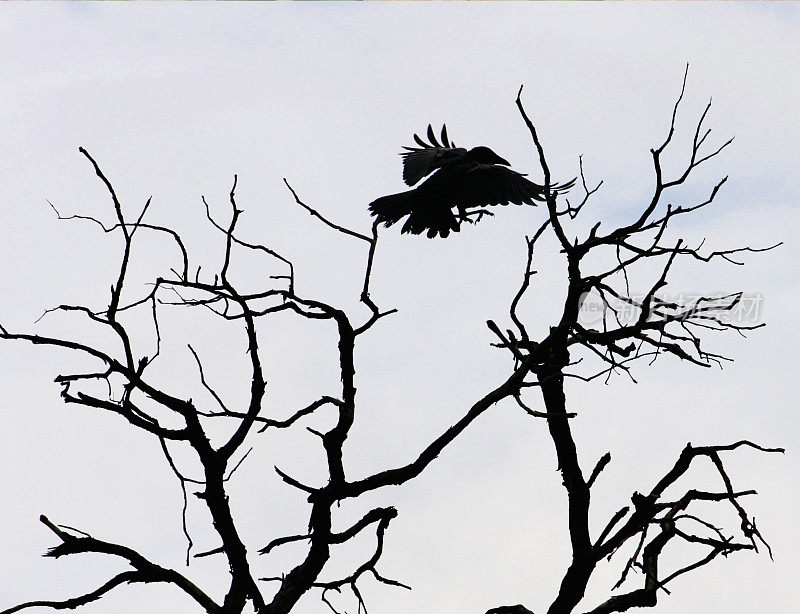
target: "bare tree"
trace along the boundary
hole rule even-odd
[[[109,349],[69,333],[50,336],[0,329],[0,338],[28,342],[47,349],[65,349],[96,363],[91,370],[66,369],[57,377],[63,401],[118,415],[132,427],[156,440],[183,493],[187,565],[192,557],[223,556],[230,571],[226,589],[220,598],[193,582],[185,572],[155,564],[144,552],[41,517],[41,522],[61,541],[45,554],[51,558],[89,552],[121,558],[131,567],[90,591],[68,599],[27,601],[2,611],[7,614],[31,608],[72,609],[98,599],[122,584],[167,582],[210,613],[239,613],[250,607],[261,613],[289,613],[303,595],[313,590],[335,612],[328,594],[348,589],[360,610],[367,610],[358,584],[365,575],[393,587],[410,588],[379,573],[386,531],[398,512],[394,507],[374,507],[349,526],[337,516],[338,503],[414,479],[474,420],[499,401],[512,398],[528,414],[546,420],[569,501],[567,525],[573,555],[549,614],[573,612],[581,601],[597,564],[633,542],[633,554],[623,563],[617,590],[634,568],[643,570],[643,587],[619,592],[587,612],[597,614],[655,605],[658,592],[679,576],[733,552],[768,547],[740,500],[754,491],[735,489],[721,458],[741,447],[777,452],[748,441],[700,447],[687,446],[657,483],[619,509],[596,537],[589,530],[591,488],[612,457],[606,453],[588,473],[581,467],[564,394],[564,378],[592,379],[630,372],[632,363],[667,354],[703,367],[726,359],[701,345],[700,334],[712,330],[744,331],[757,327],[725,318],[740,304],[741,294],[697,297],[691,304],[679,304],[660,293],[677,258],[734,260],[744,252],[764,251],[749,247],[709,252],[665,239],[670,220],[710,205],[725,179],[714,186],[706,200],[693,205],[661,206],[664,192],[685,182],[696,167],[718,154],[730,141],[705,154],[702,148],[710,131],[702,131],[708,107],[699,120],[685,169],[672,179],[662,172],[661,155],[672,142],[679,99],[665,141],[652,152],[655,177],[653,196],[636,219],[603,235],[598,221],[584,238],[572,237],[568,224],[580,214],[599,186],[589,189],[581,164],[582,201],[558,205],[543,147],[518,95],[516,103],[533,139],[547,188],[546,219],[528,240],[523,280],[509,307],[510,328],[504,330],[491,320],[487,325],[513,360],[505,381],[476,400],[456,423],[434,438],[406,464],[351,479],[342,451],[358,413],[354,353],[357,341],[394,310],[380,308],[369,293],[378,239],[376,224],[369,235],[337,225],[310,206],[286,183],[296,202],[328,228],[364,245],[364,271],[360,295],[361,317],[297,291],[293,262],[269,247],[241,239],[234,176],[228,220],[221,222],[203,197],[207,221],[218,231],[225,255],[216,271],[201,271],[177,230],[145,221],[150,199],[135,216],[121,203],[110,180],[87,150],[80,149],[109,193],[116,221],[108,226],[95,217],[56,214],[62,219],[84,219],[121,238],[123,247],[107,306],[61,305],[52,310],[83,318],[111,333],[116,343]],[[323,484],[307,484],[278,467],[273,468],[285,484],[303,494],[308,503],[308,531],[300,534],[265,536],[261,556],[289,544],[304,545],[302,560],[277,576],[259,577],[248,554],[259,546],[245,544],[231,508],[229,484],[256,442],[255,435],[268,429],[302,429],[304,417],[332,408],[335,418],[330,429],[312,430],[324,453],[327,478]],[[304,321],[325,321],[335,329],[340,388],[280,418],[265,413],[266,377],[258,323],[287,311]],[[245,403],[230,403],[207,375],[208,358],[189,344],[203,398],[189,398],[159,383],[154,375],[164,362],[159,319],[165,309],[196,309],[241,329],[247,345],[248,383]],[[545,233],[553,233],[566,260],[569,279],[562,315],[543,339],[533,339],[516,309],[533,282],[534,247]],[[134,241],[143,233],[161,234],[174,244],[180,257],[170,273],[156,274],[150,286],[131,288],[129,281]],[[185,516],[191,493],[207,508],[218,544],[194,555]],[[372,548],[350,572],[325,580],[333,549],[368,532],[373,534]],[[257,289],[237,281],[236,271],[248,257],[265,257],[285,266],[285,273],[268,277]],[[720,487],[707,491],[684,485],[686,471],[700,458],[709,458],[719,474]],[[718,527],[694,508],[698,502],[732,506],[741,521],[737,535]],[[667,546],[681,541],[701,551],[694,563],[672,570],[661,569],[659,559]],[[660,270],[642,297],[632,293],[628,280],[638,266],[657,261]],[[125,317],[134,313],[147,313],[155,352],[143,352],[131,327],[143,321]],[[596,328],[581,323],[580,312],[589,295],[598,297],[604,313]],[[176,451],[189,452],[201,471],[189,474]],[[494,608],[493,614],[530,612],[523,605]],[[601,362],[587,373],[580,351]],[[541,394],[544,411],[532,410],[531,393]],[[670,499],[664,494],[673,484],[683,489],[684,495]],[[607,252],[615,257],[613,265],[603,268]],[[623,308],[637,315],[626,321]]]
[[[679,257],[703,263],[719,258],[738,265],[741,254],[773,249],[745,247],[703,252],[703,245],[689,246],[681,239],[669,241],[667,230],[671,220],[711,205],[727,178],[717,181],[704,201],[683,205],[662,204],[667,191],[685,183],[695,168],[718,155],[733,139],[708,150],[703,148],[711,131],[703,126],[711,105],[710,101],[697,122],[687,161],[680,171],[670,176],[662,169],[662,156],[673,140],[678,109],[687,85],[685,73],[680,95],[674,106],[667,137],[651,153],[655,180],[652,195],[637,218],[602,234],[598,220],[584,237],[569,235],[568,223],[578,217],[602,182],[589,189],[581,162],[582,200],[559,208],[552,193],[547,201],[548,217],[527,241],[528,253],[522,284],[511,304],[509,316],[513,327],[504,333],[494,322],[487,323],[499,339],[498,346],[509,350],[518,366],[528,371],[515,401],[526,411],[546,421],[568,498],[568,531],[573,557],[547,614],[564,614],[575,611],[582,600],[596,566],[631,542],[635,544],[631,555],[624,563],[611,597],[584,612],[592,614],[627,611],[630,607],[655,607],[658,595],[676,578],[710,563],[719,556],[746,550],[758,550],[759,544],[772,552],[740,500],[755,490],[735,490],[723,463],[723,455],[743,447],[768,452],[784,452],[745,440],[729,444],[700,446],[687,445],[655,485],[631,495],[630,501],[607,520],[598,536],[590,535],[591,488],[612,457],[606,452],[588,473],[580,464],[564,390],[565,377],[587,381],[620,373],[631,376],[632,363],[643,360],[651,363],[665,354],[704,368],[729,359],[707,350],[700,337],[704,332],[727,331],[744,332],[764,325],[741,323],[734,316],[743,294],[699,296],[680,303],[663,295],[670,269]],[[531,339],[516,309],[531,284],[534,247],[545,231],[554,233],[566,261],[569,282],[560,319],[543,339]],[[714,490],[702,490],[686,483],[685,475],[697,460],[709,458],[720,478]],[[666,570],[658,564],[667,546],[680,542],[696,549],[696,560],[682,567]],[[732,506],[741,522],[737,531],[716,527],[698,502]],[[521,102],[521,88],[516,102],[536,147],[547,186],[551,182],[544,148]],[[589,296],[598,301],[600,315],[593,327],[581,322],[580,311]],[[638,271],[655,272],[646,291],[638,295],[631,289],[630,278]],[[520,393],[537,388],[546,411],[532,411]],[[642,570],[642,585],[635,589],[619,591],[632,569]],[[602,364],[597,370],[586,372],[581,351]],[[489,610],[493,614],[530,612],[518,605]],[[672,486],[684,494],[672,498],[665,493]]]

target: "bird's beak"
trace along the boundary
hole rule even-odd
[[[507,166],[511,166],[509,162],[501,157],[498,156],[497,159],[496,163],[499,164]]]

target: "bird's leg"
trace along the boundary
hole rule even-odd
[[[494,216],[494,213],[487,209],[483,209],[479,208],[471,211],[467,211],[466,209],[459,208],[460,220],[475,224],[481,220],[484,215],[489,216]],[[470,219],[470,216],[475,216],[475,219]]]

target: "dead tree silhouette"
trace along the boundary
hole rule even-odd
[[[32,343],[43,350],[71,353],[96,365],[92,369],[65,366],[57,378],[63,402],[117,415],[133,429],[157,442],[182,492],[187,566],[193,558],[221,557],[229,570],[224,595],[218,599],[180,570],[158,565],[146,554],[118,540],[111,542],[40,516],[59,542],[45,554],[54,558],[89,553],[123,560],[129,567],[95,588],[69,599],[28,601],[5,609],[2,614],[33,608],[72,609],[97,600],[118,587],[134,583],[171,585],[209,614],[289,613],[304,594],[315,591],[336,612],[328,596],[347,590],[361,611],[367,609],[359,585],[368,576],[390,587],[409,587],[378,572],[391,521],[400,513],[393,506],[373,507],[354,522],[342,523],[338,504],[416,478],[477,418],[506,398],[547,426],[568,500],[566,527],[572,555],[548,614],[568,614],[580,606],[596,567],[629,543],[633,551],[621,565],[618,584],[606,600],[581,611],[600,614],[656,605],[658,594],[682,575],[697,571],[718,557],[768,546],[741,500],[755,491],[735,489],[723,459],[740,449],[780,452],[746,440],[716,445],[686,446],[655,484],[630,494],[596,534],[590,531],[591,490],[612,457],[605,453],[589,471],[581,464],[564,388],[565,378],[588,380],[630,373],[634,364],[668,356],[703,368],[727,359],[708,350],[701,336],[721,329],[742,332],[761,326],[732,320],[742,294],[700,296],[685,305],[665,297],[662,292],[674,263],[680,259],[703,263],[716,258],[736,262],[743,254],[771,249],[748,247],[708,251],[668,237],[669,222],[710,205],[726,180],[720,180],[701,203],[664,206],[664,194],[686,182],[695,168],[718,155],[731,140],[707,152],[703,149],[710,131],[702,129],[710,104],[698,121],[685,167],[673,176],[661,169],[662,154],[672,145],[685,79],[664,141],[651,151],[655,187],[640,212],[631,221],[602,232],[599,220],[581,237],[570,228],[602,183],[589,189],[581,161],[582,199],[559,206],[545,150],[518,94],[516,104],[531,136],[544,179],[535,193],[516,190],[511,196],[544,204],[530,211],[540,219],[526,244],[522,281],[510,303],[506,327],[488,320],[497,347],[511,358],[505,380],[476,399],[453,425],[436,435],[406,463],[352,478],[342,449],[359,415],[354,357],[357,341],[395,310],[379,308],[370,293],[380,223],[397,218],[373,202],[378,217],[368,235],[337,224],[309,205],[286,183],[296,202],[326,227],[364,246],[364,272],[359,297],[361,309],[358,315],[297,290],[293,260],[266,245],[242,237],[239,208],[234,177],[227,220],[221,221],[203,197],[207,220],[217,232],[224,257],[216,270],[202,270],[177,229],[145,221],[151,200],[132,216],[120,201],[110,180],[87,150],[80,150],[108,191],[116,220],[110,226],[91,216],[70,215],[59,218],[86,220],[121,238],[123,247],[107,304],[101,308],[64,303],[51,311],[82,318],[109,333],[116,343],[111,350],[67,327],[52,336],[0,328],[0,339]],[[335,417],[325,429],[308,429],[318,440],[326,473],[324,482],[310,484],[275,466],[283,486],[307,501],[307,532],[265,535],[259,545],[246,544],[232,505],[231,484],[254,445],[257,432],[298,428],[324,408]],[[277,350],[262,342],[259,324],[280,314],[293,315],[304,323],[324,322],[332,327],[340,387],[281,417],[265,410],[267,392],[266,353]],[[191,396],[157,375],[159,367],[168,366],[159,325],[165,309],[198,310],[240,332],[245,342],[247,380],[242,402],[233,403],[214,385],[209,366],[216,358],[189,345],[199,394]],[[534,281],[534,251],[544,234],[551,233],[566,263],[568,279],[561,313],[543,337],[535,338],[517,308]],[[178,255],[171,270],[154,272],[150,286],[135,286],[130,279],[134,240],[148,232],[170,241]],[[371,550],[349,572],[327,580],[323,574],[336,547],[371,532]],[[413,184],[433,170],[429,183],[448,170],[425,143],[406,154],[406,180]],[[260,560],[247,557],[255,549],[264,557],[287,545],[303,549],[301,558],[278,575],[260,576]],[[244,287],[235,276],[244,258],[262,258],[285,269],[281,275],[263,276],[260,288]],[[184,518],[189,503],[206,509],[213,543],[196,553]],[[720,484],[708,489],[694,483],[688,473],[700,458],[711,460]],[[633,294],[627,280],[644,263],[659,263],[659,271],[642,295]],[[708,505],[729,506],[740,520],[735,529],[718,528],[704,515]],[[693,562],[669,569],[661,555],[678,543],[698,551]],[[602,318],[592,326],[581,321],[580,310],[590,292],[603,305]],[[152,350],[142,350],[140,320],[125,318],[132,313],[147,314]],[[458,230],[448,223],[411,223],[410,232]],[[531,610],[521,604],[494,608],[490,614],[523,614]],[[628,588],[632,570],[642,570],[641,587]],[[484,207],[496,201],[485,197],[461,205]],[[468,162],[502,167],[503,160]],[[180,458],[195,462],[191,475]],[[621,317],[622,307],[633,311],[633,318]],[[683,492],[678,498],[666,495],[669,488]],[[610,267],[600,253],[616,257]],[[531,408],[540,401],[544,411]]]

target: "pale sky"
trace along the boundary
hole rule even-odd
[[[656,610],[663,614],[788,612],[797,601],[800,420],[796,414],[798,195],[800,10],[796,4],[772,3],[512,3],[331,3],[29,4],[0,5],[0,183],[3,187],[0,265],[0,324],[17,331],[96,334],[58,315],[33,323],[45,309],[63,303],[105,304],[121,242],[86,223],[57,221],[47,199],[63,213],[114,219],[107,193],[77,148],[82,145],[98,160],[131,213],[152,196],[151,221],[171,224],[184,234],[199,263],[214,264],[223,245],[205,223],[201,194],[222,217],[235,172],[243,239],[265,243],[295,262],[298,290],[364,316],[357,302],[365,254],[363,246],[324,227],[296,206],[281,180],[285,177],[305,201],[336,222],[366,233],[371,223],[365,206],[376,197],[403,190],[399,153],[415,133],[444,122],[458,146],[488,145],[533,179],[540,178],[535,152],[513,102],[520,84],[558,180],[575,177],[581,154],[589,181],[605,181],[587,213],[609,226],[630,219],[648,199],[652,176],[649,150],[663,140],[687,61],[690,69],[672,164],[679,165],[698,116],[711,96],[711,141],[736,139],[673,200],[697,201],[719,177],[730,176],[714,206],[673,230],[716,249],[785,242],[777,251],[749,256],[745,267],[721,264],[677,268],[669,292],[745,292],[762,297],[764,327],[742,339],[733,334],[708,336],[708,347],[736,359],[722,370],[698,368],[667,359],[635,368],[638,385],[623,377],[567,388],[579,452],[586,472],[606,450],[614,456],[595,487],[593,530],[666,471],[686,443],[721,444],[744,438],[788,449],[784,456],[737,452],[727,458],[735,487],[760,492],[746,503],[775,553],[734,555],[676,581]],[[555,594],[568,557],[564,496],[546,426],[508,403],[489,410],[418,479],[341,508],[340,527],[372,505],[395,505],[400,512],[389,528],[380,572],[414,587],[411,592],[365,581],[362,590],[372,614],[419,612],[482,613],[489,607],[520,602],[540,614]],[[69,355],[8,343],[0,345],[0,470],[5,492],[0,533],[0,609],[31,599],[61,599],[97,587],[122,567],[101,555],[54,561],[39,556],[58,541],[37,519],[39,515],[138,548],[158,563],[181,569],[186,544],[180,532],[180,490],[154,441],[131,432],[121,420],[62,404],[53,377],[72,366]],[[359,413],[345,453],[352,477],[406,463],[509,372],[508,356],[489,346],[488,317],[504,323],[524,266],[525,241],[543,219],[540,209],[508,208],[444,241],[402,236],[396,227],[382,231],[371,294],[380,307],[400,310],[378,324],[357,349]],[[278,534],[303,531],[306,511],[301,497],[274,477],[275,464],[310,482],[321,476],[317,441],[300,427],[298,436],[254,435],[255,450],[237,473],[230,494],[258,576],[277,574],[293,559],[290,550],[267,560],[254,552]],[[278,317],[265,327],[263,349],[269,379],[268,410],[285,414],[337,386],[331,330]],[[207,368],[231,400],[242,394],[244,349],[239,337],[184,313],[163,319],[164,351],[171,355],[163,381],[178,393],[194,390],[189,341],[207,358]],[[521,311],[534,332],[547,330],[562,299],[564,264],[550,243],[537,254],[535,285]],[[82,613],[194,612],[199,610],[172,587],[140,586],[120,588]],[[171,245],[143,241],[134,280],[166,273],[179,262]],[[203,558],[185,572],[218,597],[224,564]],[[599,570],[583,606],[588,610],[607,596],[623,558]],[[216,546],[199,502],[191,501],[188,522],[199,551]],[[275,263],[255,259],[241,278],[259,281]],[[314,592],[297,606],[301,614],[329,612]],[[692,486],[717,485],[701,470]],[[365,552],[355,547],[342,554],[344,564]],[[303,424],[324,429],[324,415]],[[354,613],[346,595],[337,604]]]

